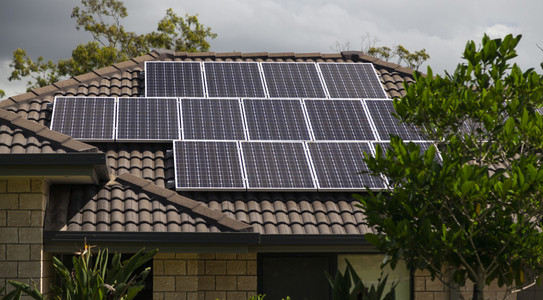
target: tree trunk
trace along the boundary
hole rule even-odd
[[[473,287],[473,300],[485,300],[484,295],[485,286],[486,280],[486,274],[482,268],[478,268],[477,273],[477,277]]]

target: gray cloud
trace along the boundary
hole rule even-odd
[[[212,28],[219,36],[211,42],[213,51],[220,52],[226,51],[311,52],[331,53],[337,42],[349,42],[352,50],[360,50],[361,37],[367,33],[380,39],[380,45],[404,44],[410,50],[426,49],[432,55],[429,63],[437,73],[453,69],[459,61],[466,41],[479,40],[485,32],[497,37],[509,32],[525,36],[518,47],[519,57],[517,61],[523,68],[537,67],[543,58],[543,54],[535,44],[543,45],[543,38],[539,13],[543,10],[543,1],[535,0],[516,1],[514,5],[509,0],[470,0],[446,1],[424,0],[387,0],[377,1],[355,0],[337,0],[333,1],[315,0],[220,0],[182,1],[176,0],[160,1],[126,0],[129,16],[125,21],[126,29],[141,33],[156,30],[156,25],[170,6],[179,14],[199,14],[200,22]],[[79,2],[64,0],[1,0],[0,8],[0,88],[4,88],[10,94],[23,91],[20,86],[6,81],[9,74],[7,63],[11,58],[12,51],[19,47],[26,49],[32,57],[41,56],[55,60],[68,57],[75,45],[90,39],[90,35],[74,30],[75,21],[70,19],[71,9]]]

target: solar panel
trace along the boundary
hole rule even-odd
[[[289,100],[283,99],[279,100],[263,99],[243,99],[243,105],[246,118],[249,140],[310,140],[309,132],[306,123],[302,106],[300,100]]]
[[[209,97],[265,97],[265,93],[259,69],[258,63],[244,62],[205,62],[204,64],[207,87]]]
[[[318,189],[354,189],[361,190],[367,187],[373,189],[380,188],[384,188],[384,182],[381,177],[377,177],[366,174],[360,174],[358,173],[368,171],[367,165],[363,161],[365,151],[371,155],[370,145],[366,142],[309,142],[308,146],[318,182]]]
[[[324,79],[330,98],[386,98],[386,95],[378,77],[371,63],[318,63],[320,69]]]
[[[247,177],[247,189],[262,189],[267,190],[272,189],[295,190],[314,190],[315,186],[311,171],[302,142],[241,142],[242,153]]]
[[[200,62],[148,62],[145,63],[145,91],[146,97],[204,97],[204,87]]]
[[[263,62],[262,66],[269,95],[270,98],[326,98],[326,95],[318,74],[315,63],[267,63]]]
[[[196,189],[213,190],[245,190],[244,178],[238,148],[238,142],[204,141],[174,141],[174,152],[176,189],[181,190],[192,190]]]
[[[315,140],[376,140],[366,115],[361,100],[304,100],[305,104]]]
[[[145,140],[174,140],[179,139],[179,119],[177,102],[177,98],[118,98],[117,140],[134,140],[138,141]]]
[[[424,140],[415,128],[411,127],[406,124],[400,124],[398,120],[391,114],[395,111],[392,100],[365,100],[368,110],[376,128],[378,134],[381,140],[389,140],[391,135],[396,135],[405,140]]]
[[[181,115],[183,135],[183,139],[188,140],[196,139],[215,140],[245,140],[245,135],[241,111],[240,103],[238,99],[180,99],[181,107]]]
[[[104,97],[100,98],[94,97],[58,97],[55,99],[51,124],[51,129],[81,140],[113,140],[114,134],[115,104],[115,98],[111,97]]]

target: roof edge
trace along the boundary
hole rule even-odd
[[[204,206],[199,202],[180,195],[176,192],[156,185],[151,181],[132,175],[129,173],[124,173],[116,178],[115,181],[120,183],[142,191],[183,207],[207,219],[214,221],[223,226],[237,232],[252,232],[253,230],[252,226],[229,217],[224,213]]]
[[[34,134],[39,137],[54,143],[59,144],[62,148],[77,152],[99,152],[97,147],[76,140],[69,136],[49,129],[48,127],[26,119],[12,112],[0,108],[0,121],[2,120],[9,125],[15,126],[23,130]]]
[[[379,66],[384,68],[388,70],[406,74],[412,77],[415,70],[402,66],[399,64],[389,62],[367,54],[362,51],[342,51],[341,56],[346,60],[350,60],[354,62],[368,62]]]

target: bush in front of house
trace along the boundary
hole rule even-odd
[[[91,250],[92,246],[85,245],[84,249],[78,255],[73,257],[73,269],[69,269],[57,258],[53,256],[53,266],[60,280],[60,284],[52,286],[52,297],[45,296],[40,293],[35,284],[31,286],[27,284],[13,281],[7,281],[16,289],[2,298],[4,300],[18,300],[24,294],[38,300],[49,299],[62,299],[79,300],[94,299],[99,300],[103,299],[128,300],[133,299],[144,287],[144,281],[150,271],[150,266],[138,274],[134,274],[138,268],[151,260],[158,250],[146,251],[142,249],[127,260],[122,261],[120,253],[115,253],[110,261],[107,249],[99,250],[94,256]],[[1,294],[3,289],[0,289]]]

